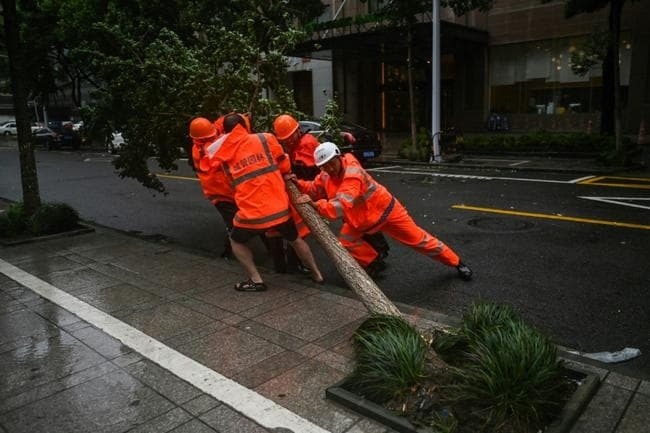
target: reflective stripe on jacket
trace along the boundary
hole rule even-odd
[[[343,173],[340,178],[333,178],[323,171],[312,181],[298,180],[298,186],[301,191],[308,194],[316,202],[316,206],[320,214],[331,220],[341,218],[357,230],[371,232],[385,220],[392,209],[395,199],[389,191],[382,185],[376,182],[362,167],[356,158],[351,154],[345,154],[340,157]]]
[[[238,124],[230,133],[218,151],[214,154],[212,163],[213,169],[222,169],[234,191],[235,202],[239,210],[234,217],[234,226],[252,229],[266,229],[286,221],[290,218],[289,201],[282,173],[290,172],[290,164],[289,159],[276,139],[270,134],[250,134]]]

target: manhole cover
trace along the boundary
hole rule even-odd
[[[534,226],[533,222],[523,220],[503,219],[484,217],[486,218],[477,218],[473,219],[468,222],[469,225],[483,230],[487,230],[495,232],[508,232],[523,231],[532,229]]]

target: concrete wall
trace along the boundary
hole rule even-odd
[[[289,59],[289,72],[300,71],[309,71],[312,75],[312,85],[313,113],[314,117],[319,118],[324,114],[327,102],[332,98],[333,92],[332,61],[303,58],[297,58],[293,57]]]

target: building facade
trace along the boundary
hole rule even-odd
[[[600,122],[602,70],[597,64],[581,77],[571,70],[571,55],[578,53],[594,29],[607,29],[608,9],[564,19],[564,1],[544,3],[539,0],[496,0],[492,9],[487,13],[471,12],[459,18],[446,8],[440,11],[441,129],[452,127],[464,131],[485,131],[491,112],[507,116],[509,130],[597,131]],[[406,31],[372,18],[382,1],[330,0],[323,2],[330,6],[311,35],[311,40],[299,48],[298,69],[293,68],[291,73],[299,109],[319,117],[329,96],[336,94],[347,119],[387,132],[409,131],[409,106]],[[621,26],[619,65],[623,114],[623,128],[626,133],[636,133],[642,121],[648,122],[650,110],[650,87],[648,78],[650,65],[650,8],[643,0],[625,4]],[[431,14],[422,14],[413,32],[412,57],[417,125],[423,127],[430,125],[432,103],[431,70],[432,35]]]

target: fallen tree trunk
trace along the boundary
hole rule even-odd
[[[372,313],[402,316],[396,306],[392,303],[358,263],[341,244],[323,219],[312,206],[306,203],[296,205],[296,200],[301,194],[296,185],[288,180],[287,186],[292,203],[300,214],[316,239],[334,263],[339,273],[348,285],[359,297],[368,310]]]

